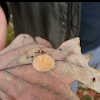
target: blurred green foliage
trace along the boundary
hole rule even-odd
[[[77,89],[85,91],[86,89],[84,87],[80,87]]]
[[[7,46],[14,40],[15,36],[16,35],[12,34],[13,30],[9,24],[7,27],[7,41],[6,46]],[[11,23],[12,22],[12,18],[10,18]]]
[[[92,100],[90,96],[88,95],[86,95],[81,98],[84,100]]]

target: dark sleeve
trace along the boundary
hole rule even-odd
[[[6,2],[0,2],[0,5],[3,9],[6,16],[7,22],[8,23],[9,23],[10,17],[10,7],[8,3]]]

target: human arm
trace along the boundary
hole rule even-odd
[[[0,7],[0,51],[5,48],[7,37],[7,22],[5,14],[1,6]]]
[[[6,3],[0,3],[1,4],[0,7],[0,51],[4,49],[6,45],[7,35],[7,21],[9,21],[9,16],[11,15],[6,13],[8,13],[7,9],[8,10],[5,4]]]

